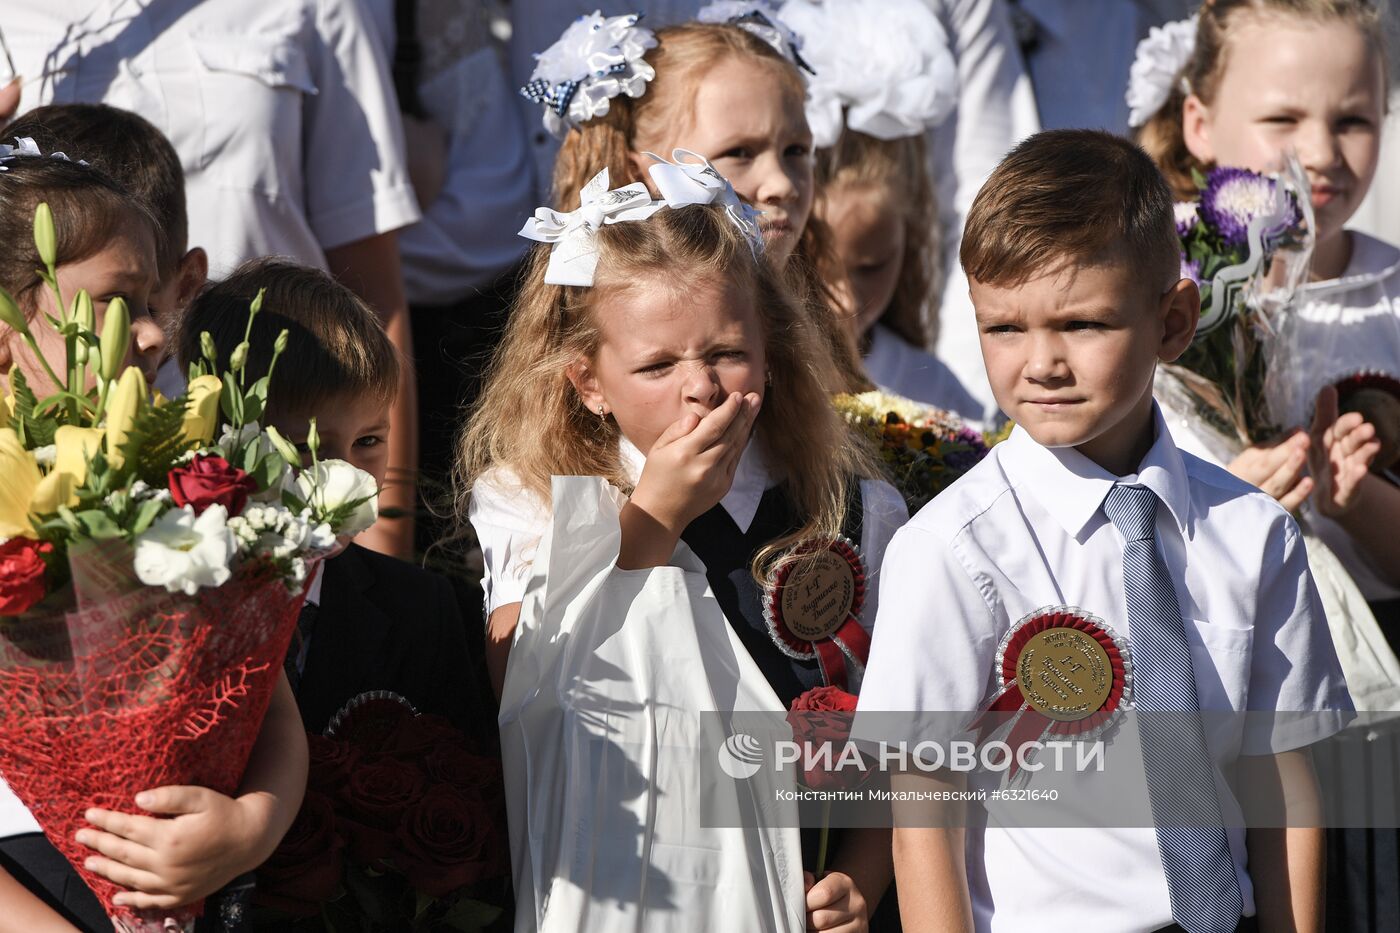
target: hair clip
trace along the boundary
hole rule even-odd
[[[777,7],[769,0],[714,0],[698,11],[696,18],[697,22],[733,25],[761,38],[800,69],[810,74],[815,74],[813,67],[801,56],[802,38],[782,21]]]
[[[808,84],[806,114],[818,149],[835,145],[845,127],[885,141],[919,135],[942,122],[956,106],[958,93],[957,67],[947,35],[938,18],[922,0],[789,0],[782,8],[783,21],[803,38],[803,51],[817,71]]]
[[[15,145],[0,144],[0,172],[8,171],[8,167],[5,163],[18,158],[44,158],[45,156],[32,138],[24,137],[15,137]],[[52,152],[47,158],[57,159],[67,162],[75,161],[62,152]],[[89,164],[83,160],[78,160],[76,164],[84,166]]]
[[[536,64],[529,81],[519,92],[528,99],[544,106],[543,124],[554,136],[563,136],[570,128],[609,112],[611,99],[622,94],[635,98],[642,96],[656,72],[644,59],[645,52],[658,45],[651,30],[637,26],[641,14],[605,17],[596,11],[574,21],[551,47],[535,56]]]
[[[744,236],[755,256],[761,255],[764,248],[763,236],[757,220],[762,213],[740,199],[732,186],[714,167],[710,162],[693,151],[678,148],[672,151],[672,162],[652,152],[644,153],[657,162],[649,168],[649,174],[667,206],[677,208],[693,204],[717,204],[723,206],[729,219]]]
[[[1167,103],[1174,87],[1180,86],[1184,93],[1190,92],[1183,72],[1194,54],[1198,21],[1194,16],[1188,19],[1171,22],[1159,27],[1152,27],[1147,37],[1138,42],[1125,97],[1130,110],[1128,125],[1134,129],[1144,125]]]
[[[605,224],[644,220],[665,206],[661,201],[653,201],[646,186],[640,182],[609,190],[609,173],[605,167],[580,192],[580,208],[563,214],[546,207],[538,208],[518,234],[523,237],[553,245],[544,280],[548,284],[589,287],[593,285],[597,262],[596,233]]]

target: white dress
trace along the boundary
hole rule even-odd
[[[800,841],[794,801],[776,799],[788,775],[764,768],[748,780],[728,779],[714,769],[727,735],[766,728],[743,717],[743,712],[781,713],[784,708],[711,594],[703,565],[682,542],[668,566],[631,571],[617,569],[623,494],[599,477],[554,477],[550,511],[501,471],[484,476],[473,489],[472,518],[486,559],[488,608],[521,600],[520,615],[507,669],[499,716],[517,904],[516,930],[615,933],[736,930],[799,933],[806,928]],[[876,567],[889,539],[907,515],[897,493],[885,483],[865,482],[863,536],[869,567]],[[723,505],[741,528],[749,526],[768,476],[750,444]],[[752,814],[744,827],[703,827],[699,814],[718,808]],[[624,461],[639,474],[641,455],[625,443]]]

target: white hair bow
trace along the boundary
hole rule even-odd
[[[34,139],[26,137],[15,137],[15,145],[0,144],[0,173],[8,170],[5,163],[16,158],[25,157],[42,158],[43,154]],[[54,152],[48,157],[68,161],[72,161],[64,152]],[[87,166],[88,162],[80,160],[77,164]]]
[[[1182,73],[1194,54],[1198,23],[1197,16],[1151,28],[1147,37],[1138,42],[1134,60],[1130,68],[1130,77],[1125,99],[1130,109],[1129,126],[1135,129],[1145,125],[1167,102],[1174,88],[1183,83]]]
[[[755,255],[760,255],[764,247],[764,240],[757,219],[762,213],[740,199],[732,186],[705,158],[690,150],[678,148],[673,150],[671,162],[652,152],[645,153],[658,163],[650,167],[649,174],[666,204],[673,208],[694,204],[718,204],[723,206],[729,218],[745,237]]]
[[[641,183],[633,183],[618,189],[609,189],[609,171],[604,167],[580,192],[581,206],[572,212],[561,213],[545,207],[538,208],[518,234],[523,237],[553,245],[544,280],[549,284],[592,287],[597,263],[596,233],[606,224],[647,219],[666,205],[662,202],[652,200],[646,186]]]

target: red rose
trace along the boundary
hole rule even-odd
[[[189,464],[171,469],[168,474],[168,485],[173,500],[177,507],[191,505],[197,515],[213,504],[223,505],[231,516],[241,514],[249,495],[258,492],[256,481],[241,469],[234,467],[221,457],[196,455]]]
[[[421,714],[403,721],[395,731],[385,738],[381,750],[407,759],[420,760],[430,752],[446,743],[462,744],[463,735],[445,718],[430,714]]]
[[[497,812],[480,801],[470,799],[450,787],[438,786],[431,788],[407,815],[397,834],[398,851],[394,862],[418,892],[435,898],[446,896],[459,888],[504,874],[504,844],[497,827]]]
[[[255,899],[260,904],[293,916],[308,917],[318,914],[322,904],[334,896],[341,884],[345,841],[337,831],[333,806],[327,797],[313,790],[307,792],[298,815],[274,853],[258,870]]]
[[[361,751],[350,744],[314,734],[308,734],[309,763],[308,787],[334,796],[346,782],[360,759]]]
[[[852,751],[847,748],[857,701],[856,696],[830,686],[811,689],[795,699],[786,717],[793,733],[793,740],[803,747],[800,762],[804,764],[803,785],[815,790],[850,789],[869,777],[863,758],[859,767],[851,761]]]
[[[45,597],[46,593],[45,577],[47,566],[45,558],[53,552],[53,544],[17,536],[0,545],[0,616],[19,616]]]
[[[433,781],[453,787],[470,796],[495,798],[503,796],[502,767],[499,760],[472,754],[459,744],[446,742],[431,750],[423,760],[423,769]]]
[[[352,770],[339,795],[345,805],[345,830],[348,835],[351,855],[359,860],[370,861],[386,858],[392,853],[394,833],[403,819],[405,812],[423,797],[426,781],[418,766],[384,756],[360,765]]]

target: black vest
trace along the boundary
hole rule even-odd
[[[765,490],[748,532],[741,532],[721,503],[689,524],[680,537],[704,563],[711,588],[727,620],[786,708],[805,690],[824,685],[817,659],[799,660],[784,654],[773,642],[763,615],[763,590],[754,579],[750,569],[753,558],[764,545],[801,527],[802,522],[782,483]],[[851,482],[842,534],[858,546],[861,542],[863,507],[859,482]]]

